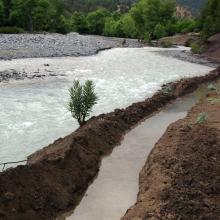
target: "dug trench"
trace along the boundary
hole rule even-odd
[[[163,107],[171,101],[179,97],[194,91],[201,83],[216,80],[220,75],[220,68],[217,69],[204,76],[181,80],[177,82],[164,85],[163,88],[150,98],[142,102],[135,103],[125,109],[117,109],[113,112],[93,117],[83,126],[68,136],[64,138],[59,139],[52,144],[35,153],[28,158],[27,165],[20,166],[6,170],[0,174],[0,219],[33,220],[55,219],[60,214],[74,208],[80,201],[89,185],[95,178],[99,170],[101,159],[112,152],[113,148],[119,144],[125,134],[142,120]]]
[[[177,121],[169,126],[165,133],[153,149],[139,175],[139,192],[136,204],[130,208],[121,220],[186,220],[200,219],[207,220],[216,220],[220,219],[220,130],[220,95],[215,92],[208,92],[206,97],[190,110],[185,118]],[[205,114],[206,112],[206,117],[197,117]]]

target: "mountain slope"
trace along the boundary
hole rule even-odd
[[[207,1],[208,0],[176,0],[178,4],[188,7],[193,13],[198,13],[203,7]]]
[[[80,11],[87,12],[95,10],[99,7],[103,7],[108,9],[111,10],[117,10],[117,5],[122,4],[122,5],[126,5],[130,7],[135,0],[64,0],[64,2],[68,7],[70,10],[75,11]]]

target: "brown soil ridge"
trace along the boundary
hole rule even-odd
[[[164,42],[170,42],[173,44],[171,45],[176,45],[183,46],[190,45],[190,43],[195,41],[198,40],[199,36],[197,33],[195,33],[191,32],[193,33],[181,34],[177,34],[173,36],[165,37],[159,39],[159,44],[162,44]]]
[[[205,46],[204,45],[204,50],[203,55],[211,60],[213,60],[215,62],[220,62],[220,33],[217,34],[212,36],[208,39],[208,40]]]
[[[121,220],[191,220],[195,219],[208,220],[216,220],[220,219],[220,95],[211,96],[202,101],[190,110],[186,118],[178,121],[170,125],[163,136],[155,146],[148,158],[140,174],[139,192],[136,204],[130,208]],[[196,123],[197,116],[203,112],[207,112],[208,116],[204,123],[200,124]]]
[[[7,170],[0,174],[0,219],[8,220],[44,220],[55,219],[59,214],[75,207],[85,192],[91,182],[97,175],[102,157],[110,153],[114,147],[118,145],[126,132],[143,119],[164,106],[172,100],[178,97],[193,91],[197,88],[199,84],[219,78],[220,74],[220,67],[204,76],[181,80],[175,83],[171,83],[166,85],[152,97],[142,102],[135,103],[125,109],[117,109],[113,112],[95,117],[91,118],[85,125],[66,137],[58,140],[52,144],[30,156],[28,160],[28,164]]]

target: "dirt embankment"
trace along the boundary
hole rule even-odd
[[[189,46],[191,42],[198,40],[199,36],[197,33],[189,33],[185,34],[177,34],[173,36],[165,37],[162,38],[158,40],[159,45],[160,44],[164,44],[162,43],[167,41],[169,42],[173,45],[183,46],[187,46],[187,45]]]
[[[8,170],[0,174],[0,219],[9,220],[36,220],[53,219],[61,213],[76,206],[86,190],[89,184],[97,175],[102,157],[110,153],[114,147],[118,145],[126,132],[139,122],[177,97],[193,91],[200,83],[214,80],[220,76],[220,67],[206,76],[182,80],[164,86],[162,90],[157,93],[151,98],[139,103],[135,103],[125,109],[118,109],[111,113],[101,115],[90,119],[87,124],[68,136],[58,140],[52,144],[30,156],[27,165]]]
[[[191,220],[195,219],[214,220],[220,219],[220,95],[213,93],[191,109],[186,118],[178,121],[170,125],[164,135],[155,146],[147,160],[140,174],[140,188],[138,196],[137,203],[127,211],[126,215],[121,220]],[[200,124],[196,122],[198,115],[206,111],[207,119],[201,117]]]
[[[216,62],[220,62],[220,33],[218,34],[217,34],[209,38],[207,43],[204,48],[204,52],[203,55]]]

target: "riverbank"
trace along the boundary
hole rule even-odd
[[[169,50],[161,52],[160,54],[166,56],[194,63],[196,63],[201,64],[217,68],[216,67],[220,65],[220,34],[217,34],[209,38],[206,43],[203,43],[203,45],[200,45],[201,38],[199,33],[189,33],[185,34],[179,34],[172,36],[162,38],[156,41],[152,42],[154,46],[158,47],[162,47],[167,44],[167,45],[178,46],[187,46],[189,50],[181,51]],[[192,53],[190,48],[189,48],[193,43],[198,45],[199,48],[200,46],[201,53],[198,54]]]
[[[60,59],[58,62],[64,63],[64,58],[68,59],[69,58],[88,56],[96,54],[100,51],[115,48],[140,48],[146,46],[142,41],[142,43],[136,39],[131,39],[108,37],[88,35],[81,35],[77,33],[71,33],[66,35],[58,34],[51,34],[48,33],[44,34],[0,34],[0,61],[2,61],[0,73],[0,83],[4,82],[29,79],[40,79],[65,76],[65,72],[57,73],[58,67],[55,71],[47,60],[56,59]],[[189,48],[184,47],[163,49],[163,51],[158,50],[155,46],[155,53],[167,57],[172,57],[176,59],[193,63],[205,65],[211,67],[216,68],[219,64],[200,56],[194,55],[190,52]],[[29,62],[35,59],[44,59],[46,60],[33,70],[31,70]],[[23,69],[17,68],[17,63],[23,63]],[[180,43],[175,45],[181,45]],[[5,65],[6,61],[8,64]]]
[[[86,125],[64,138],[59,139],[52,144],[30,156],[27,165],[17,167],[6,171],[0,174],[0,191],[1,195],[0,212],[0,217],[3,219],[53,219],[61,213],[73,208],[76,206],[91,182],[97,175],[102,157],[109,154],[115,146],[119,144],[125,133],[142,120],[153,113],[157,111],[171,101],[178,97],[191,92],[198,87],[199,83],[210,81],[219,77],[220,73],[220,68],[205,76],[190,78],[192,79],[184,79],[177,82],[166,85],[157,93],[152,97],[142,102],[136,103],[124,109],[116,109],[114,112],[91,118]]]
[[[65,57],[55,57],[33,58],[16,59],[8,60],[2,60],[0,67],[0,83],[4,83],[11,82],[27,80],[43,80],[69,77],[70,75],[74,76],[79,74],[81,68],[85,68],[85,71],[90,72],[94,67],[89,63],[93,61],[93,65],[95,65],[100,57],[103,57],[99,64],[100,66],[105,62],[109,61],[104,68],[108,71],[121,68],[119,66],[121,61],[123,66],[127,61],[126,59],[122,61],[120,57],[116,57],[120,49],[122,55],[127,55],[127,59],[131,58],[133,61],[133,66],[137,66],[138,63],[143,59],[144,55],[148,60],[144,64],[147,68],[155,63],[159,63],[162,58],[164,60],[170,57],[174,58],[172,62],[176,62],[176,60],[186,61],[189,63],[202,64],[204,67],[204,71],[208,67],[215,68],[219,65],[217,64],[201,58],[194,55],[190,52],[189,48],[184,47],[170,48],[166,48],[146,47],[144,48],[115,48],[108,51],[103,51],[95,56]],[[148,52],[152,53],[151,57],[147,57]],[[181,68],[181,72],[185,70],[185,68]],[[109,52],[109,57],[105,56]],[[109,67],[111,61],[115,60],[111,64]],[[165,62],[165,66],[170,64],[166,63]],[[134,49],[134,53],[130,52]],[[137,54],[138,50],[141,53]],[[132,72],[135,73],[135,68]],[[147,53],[143,54],[142,51]],[[78,64],[81,63],[80,67]]]
[[[140,172],[139,181],[139,192],[136,204],[128,210],[122,220],[126,220],[137,219],[142,220],[146,219],[171,220],[181,219],[185,220],[192,219],[220,219],[220,201],[219,197],[220,177],[219,169],[220,165],[220,111],[220,96],[215,92],[210,92],[207,97],[190,110],[186,118],[178,121],[170,125],[164,135],[155,146],[148,158],[145,165]],[[205,112],[207,115],[207,119],[200,120],[200,123],[195,123],[199,115]]]
[[[55,33],[53,34],[45,33],[47,34],[0,34],[0,59],[6,60],[10,59],[25,58],[53,57],[78,56],[86,56],[93,55],[97,53],[102,50],[119,47],[133,47],[138,48],[144,45],[135,39],[129,39],[109,37],[98,36],[88,35],[81,35],[77,33],[71,33],[64,35]]]

